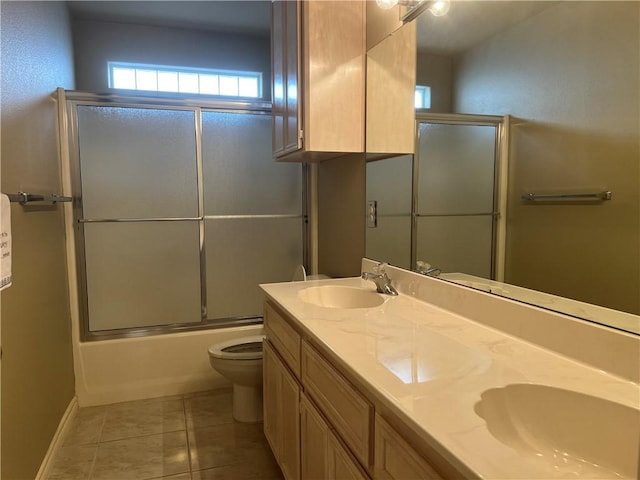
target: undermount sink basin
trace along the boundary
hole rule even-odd
[[[366,290],[361,288],[331,285],[312,287],[299,291],[298,296],[302,301],[326,308],[350,309],[357,308],[371,308],[384,304],[384,297],[371,290]]]
[[[485,420],[490,433],[501,442],[526,455],[532,455],[545,462],[558,474],[578,478],[637,478],[638,472],[640,437],[640,410],[600,398],[564,389],[534,384],[512,384],[505,387],[486,390],[481,395],[481,401],[476,404],[474,411]]]

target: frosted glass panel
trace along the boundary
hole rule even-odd
[[[237,316],[262,315],[262,305],[264,297],[257,284],[264,283],[290,281],[297,265],[302,263],[302,218],[271,219],[255,218],[253,219],[219,219],[205,221],[205,237],[207,272],[207,290],[208,318],[225,318]]]
[[[366,248],[365,253],[366,257],[374,260],[383,261],[402,268],[410,269],[411,265],[411,215],[403,216],[378,216],[378,223],[376,228],[367,228],[366,233]]]
[[[485,278],[491,278],[492,238],[493,216],[479,216],[422,217],[417,219],[417,243],[416,260],[422,260],[440,269],[444,272],[461,272]]]
[[[78,115],[83,205],[84,218],[97,219],[159,217],[197,217],[197,190],[195,128],[194,112],[187,111],[108,107],[78,106]]]
[[[433,124],[421,123],[419,128],[420,136],[418,159],[418,214],[488,213],[493,210],[494,178],[496,126],[480,126]]]
[[[96,331],[177,323],[193,323],[201,321],[200,263],[199,256],[198,221],[188,222],[102,223],[84,224],[89,318],[89,331]]]
[[[410,268],[411,246],[411,215],[412,189],[412,156],[406,155],[367,163],[366,170],[366,195],[367,201],[377,201],[377,227],[366,227],[366,250],[365,255],[369,258],[386,262],[404,268]]]
[[[302,206],[302,176],[300,164],[274,162],[272,156],[271,117],[267,115],[203,112],[203,145],[204,193],[205,215],[242,214],[301,214]]]

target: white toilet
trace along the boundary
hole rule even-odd
[[[263,416],[262,405],[262,385],[263,343],[264,335],[242,337],[212,345],[208,349],[210,365],[223,376],[233,383],[233,416],[236,421],[252,423],[262,421]]]

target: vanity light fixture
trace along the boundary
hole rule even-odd
[[[390,9],[399,4],[408,8],[402,19],[404,22],[408,22],[416,18],[419,14],[428,9],[433,16],[443,16],[450,10],[450,0],[376,0],[377,5],[382,9]]]
[[[443,16],[447,14],[450,8],[450,0],[436,0],[429,8],[430,13],[434,16]]]

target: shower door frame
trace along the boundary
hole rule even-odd
[[[136,337],[258,324],[263,322],[263,315],[254,315],[212,319],[207,318],[205,220],[227,218],[299,218],[302,225],[302,261],[306,268],[309,257],[309,236],[308,227],[309,209],[307,191],[309,169],[306,163],[302,165],[301,214],[229,215],[204,215],[204,190],[202,140],[202,112],[211,112],[262,115],[271,115],[271,102],[226,100],[198,101],[190,99],[181,99],[102,94],[73,91],[63,91],[65,99],[63,108],[67,113],[60,118],[66,122],[66,128],[61,128],[62,141],[67,141],[69,146],[68,156],[73,197],[73,223],[81,341],[92,341]],[[194,124],[197,179],[196,183],[198,208],[198,217],[98,219],[85,219],[83,213],[82,192],[78,119],[77,110],[78,106],[88,106],[186,111],[194,113]],[[201,317],[200,322],[178,323],[95,331],[90,331],[84,230],[83,223],[136,222],[149,222],[198,221],[199,242]],[[65,129],[69,138],[64,138]]]
[[[419,166],[418,155],[420,143],[420,123],[426,123],[444,125],[484,126],[491,126],[496,127],[494,154],[494,173],[493,210],[491,214],[493,218],[491,246],[491,280],[504,281],[504,270],[506,234],[506,210],[510,116],[434,113],[421,112],[417,109],[415,125],[415,152],[413,160],[413,184],[411,224],[411,266],[415,268],[417,257],[417,222],[420,215],[416,213],[418,209]]]

